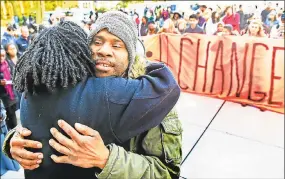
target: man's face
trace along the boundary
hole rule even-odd
[[[5,50],[1,50],[1,62],[5,61],[6,55]]]
[[[110,33],[105,29],[103,29],[94,36],[90,47],[92,52],[92,58],[95,62],[96,63],[95,72],[96,77],[120,76],[124,75],[128,67],[129,63],[128,56],[128,52],[126,47],[123,41],[114,35]]]
[[[229,29],[225,28],[223,28],[223,35],[230,35],[231,33]]]
[[[25,27],[24,26],[21,30],[21,34],[23,38],[28,38],[29,34],[29,29]]]
[[[197,20],[194,18],[190,18],[189,20],[189,24],[192,25],[197,25],[198,24],[198,20]]]

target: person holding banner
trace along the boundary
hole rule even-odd
[[[261,23],[262,22],[255,21],[251,21],[248,27],[248,29],[247,33],[242,36],[258,37],[267,37],[265,33],[264,32],[263,27]]]
[[[189,21],[190,26],[185,30],[185,33],[195,33],[204,34],[204,30],[198,25],[198,19],[199,19],[197,15],[196,14],[192,14],[191,16],[190,14]]]

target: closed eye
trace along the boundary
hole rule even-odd
[[[121,45],[116,45],[118,44],[112,46],[115,48],[121,48]]]
[[[97,45],[101,45],[101,42],[99,41],[94,41],[94,44]]]

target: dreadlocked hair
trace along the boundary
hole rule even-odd
[[[67,88],[70,84],[75,85],[87,76],[92,76],[94,73],[94,63],[91,58],[91,53],[87,41],[87,35],[82,28],[73,22],[68,21],[64,21],[55,26],[43,30],[34,40],[20,58],[15,67],[14,77],[13,80],[15,89],[20,92],[29,92],[35,94],[42,90],[38,89],[44,89],[51,92],[58,88]]]

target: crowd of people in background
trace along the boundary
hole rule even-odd
[[[244,11],[243,5],[236,6],[238,5],[227,6],[223,9],[217,5],[217,7],[207,7],[207,5],[192,5],[190,12],[172,11],[170,7],[165,7],[157,6],[153,8],[145,7],[144,15],[141,20],[139,28],[140,36],[145,36],[154,34],[158,34],[163,32],[168,33],[180,34],[191,33],[196,33],[210,35],[216,35],[220,36],[225,35],[241,36],[262,37],[278,39],[284,39],[284,31],[285,15],[283,7],[278,7],[278,3],[274,5],[273,3],[269,2],[266,8],[261,11],[252,12]],[[139,17],[134,15],[137,23]]]
[[[191,10],[185,12],[174,10],[171,6],[158,5],[151,7],[146,6],[143,13],[141,15],[134,9],[130,11],[121,10],[132,18],[137,25],[139,32],[138,36],[148,36],[156,34],[165,33],[181,34],[190,33],[197,33],[201,34],[222,36],[226,35],[258,37],[278,39],[284,39],[284,30],[285,16],[284,9],[275,4],[269,2],[265,9],[260,10],[256,8],[256,12],[245,11],[243,5],[234,5],[221,8],[220,6],[210,7],[202,4],[191,5]],[[19,18],[15,17],[12,23],[7,25],[6,30],[1,39],[1,71],[0,75],[1,83],[0,87],[1,95],[0,93],[1,100],[5,107],[9,119],[8,128],[13,129],[16,125],[16,119],[15,112],[19,107],[20,94],[16,93],[11,83],[7,83],[12,80],[14,67],[20,57],[29,46],[31,42],[36,36],[40,32],[47,27],[41,24],[35,24],[34,17],[30,16],[27,18],[22,17],[22,23],[19,22]],[[88,35],[95,26],[96,20],[100,14],[91,11],[89,17],[81,20],[80,25]],[[50,26],[65,20],[72,20],[72,18],[62,14],[51,14],[48,22]]]

